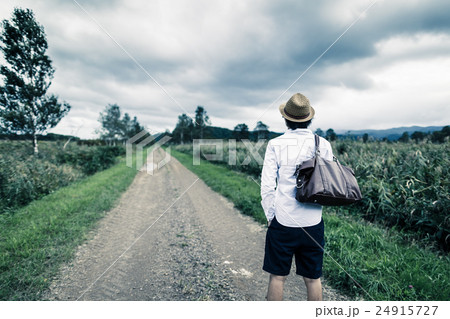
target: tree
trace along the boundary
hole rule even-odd
[[[121,118],[121,112],[120,107],[116,104],[109,104],[105,109],[103,113],[101,111],[99,121],[101,123],[102,127],[100,131],[100,135],[102,139],[110,140],[116,140],[123,136],[124,128],[124,122]]]
[[[137,134],[145,129],[143,126],[142,127],[138,121],[136,116],[135,115],[131,123],[131,131],[129,133],[129,137],[131,137]]]
[[[409,134],[408,132],[404,132],[398,140],[398,141],[406,143],[409,141]]]
[[[439,131],[435,131],[431,133],[431,141],[434,143],[443,143],[445,138],[443,132]]]
[[[364,133],[363,136],[363,143],[367,143],[367,142],[369,138],[369,137],[368,133]]]
[[[450,126],[446,126],[444,127],[443,127],[441,131],[445,137],[449,137],[450,135]]]
[[[239,141],[243,139],[248,139],[249,137],[249,132],[248,127],[245,123],[241,123],[241,124],[236,125],[233,131],[233,137],[237,140]]]
[[[20,133],[32,136],[34,154],[38,154],[37,134],[42,133],[49,128],[55,127],[71,108],[69,104],[58,102],[58,97],[52,94],[47,95],[47,91],[51,84],[54,73],[52,62],[46,53],[48,46],[43,26],[36,22],[33,12],[29,9],[15,8],[11,20],[3,20],[0,37],[2,44],[0,48],[7,65],[1,65],[0,72],[3,77],[4,86],[0,86],[0,127],[9,133]]]
[[[269,137],[269,133],[268,126],[261,121],[258,121],[256,126],[255,129],[254,129],[257,134],[257,140],[263,139],[267,139]]]
[[[410,137],[417,143],[417,142],[421,141],[425,138],[425,134],[424,133],[419,131],[416,131],[412,133]]]
[[[135,116],[132,121],[131,118],[128,113],[125,113],[122,119],[121,118],[122,126],[122,130],[121,134],[122,138],[127,139],[128,139],[134,136],[140,132],[145,129],[143,128],[137,120],[136,116]]]
[[[450,126],[444,126],[441,131],[435,131],[431,133],[431,141],[434,143],[443,143],[447,140],[450,135]]]
[[[128,113],[125,113],[122,119],[121,118],[122,126],[122,130],[123,130],[121,135],[125,138],[129,138],[133,136],[132,133],[132,124],[131,119]]]
[[[115,143],[116,140],[122,140],[124,143],[127,139],[131,138],[145,129],[137,120],[136,116],[134,116],[133,121],[128,113],[125,113],[121,119],[121,111],[120,107],[116,104],[108,104],[105,108],[104,112],[100,113],[99,121],[101,124],[101,128],[96,132],[100,134],[100,138],[111,142],[112,141]],[[147,134],[135,141],[137,143],[142,140],[149,136],[148,132]]]
[[[335,141],[337,139],[337,135],[336,134],[332,128],[331,128],[326,131],[326,139],[330,141]]]
[[[203,106],[197,106],[197,108],[195,112],[195,119],[194,125],[195,137],[198,138],[202,139],[203,137],[204,129],[206,126],[211,124],[209,118],[206,111]]]
[[[174,142],[182,143],[182,144],[189,141],[192,141],[193,137],[193,127],[194,127],[192,118],[183,113],[183,114],[178,117],[178,122],[173,132],[172,133]]]
[[[324,137],[324,134],[323,129],[322,131],[319,127],[315,132],[315,134],[316,134],[321,137]]]

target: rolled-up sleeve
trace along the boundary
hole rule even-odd
[[[266,149],[262,172],[261,179],[261,197],[262,199],[261,204],[265,213],[266,217],[269,222],[274,218],[275,214],[275,196],[277,184],[277,179],[278,165],[276,159],[276,154],[273,145],[269,142]]]

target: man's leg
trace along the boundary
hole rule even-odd
[[[283,292],[284,284],[286,277],[287,276],[279,276],[271,274],[270,274],[267,298],[268,301],[279,301],[283,300]]]
[[[321,301],[322,299],[322,287],[321,283],[320,278],[316,279],[306,278],[308,277],[303,277],[307,290],[307,300],[310,301]]]

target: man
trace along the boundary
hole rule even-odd
[[[295,174],[296,166],[304,161],[312,158],[315,153],[315,144],[313,132],[307,128],[315,114],[315,110],[311,106],[309,100],[302,94],[296,93],[285,103],[279,106],[280,112],[285,121],[288,128],[284,134],[274,139],[270,140],[267,146],[261,178],[261,189],[262,205],[268,221],[268,229],[266,237],[265,252],[263,269],[270,273],[267,300],[282,300],[285,280],[290,271],[293,257],[295,256],[296,268],[296,273],[302,276],[306,285],[308,300],[322,300],[322,288],[320,279],[322,272],[324,237],[324,227],[322,217],[322,208],[319,204],[300,203],[295,199],[296,189],[296,178]],[[332,149],[329,142],[321,137],[320,142],[320,156],[329,160],[333,159]]]

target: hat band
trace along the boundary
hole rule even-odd
[[[300,116],[296,116],[289,113],[286,109],[285,107],[284,111],[286,115],[295,119],[305,119],[310,116],[310,113],[306,114],[308,115]]]

